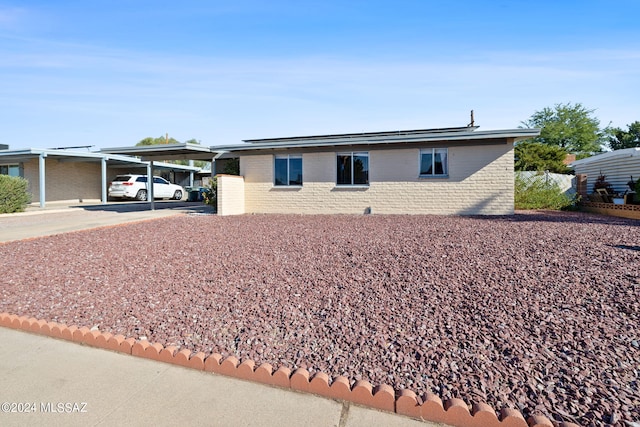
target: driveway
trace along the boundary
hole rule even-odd
[[[201,203],[178,201],[155,201],[155,210],[149,210],[149,203],[143,202],[111,202],[105,205],[99,204],[74,204],[50,203],[46,209],[30,206],[25,212],[9,214],[0,214],[0,243],[5,242],[95,228],[178,215],[191,214],[212,214],[214,209]]]

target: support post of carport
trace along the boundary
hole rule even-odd
[[[154,181],[153,160],[150,160],[147,169],[147,197],[150,202],[150,209],[155,210],[154,194],[153,187],[154,187],[153,183]]]
[[[107,204],[107,160],[104,156],[101,160],[101,198],[102,204]]]
[[[39,156],[39,202],[40,208],[44,208],[46,204],[45,205],[46,193],[46,180],[45,176],[46,172],[45,167],[45,162],[46,154],[42,152]]]
[[[192,169],[189,173],[189,187],[193,187],[194,185],[194,173]],[[192,159],[189,160],[189,165],[190,167],[194,167],[194,160]]]

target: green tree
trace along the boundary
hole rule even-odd
[[[149,146],[153,145],[176,144],[180,144],[180,141],[173,138],[169,138],[168,136],[161,136],[156,138],[150,137],[144,138],[137,143],[136,146]],[[204,167],[210,163],[205,161],[199,160],[194,160],[194,166],[201,168],[206,168]],[[168,163],[171,163],[185,166],[189,164],[189,160],[169,160]],[[201,143],[197,140],[193,138],[186,141],[184,143],[197,144]]]
[[[225,164],[223,172],[224,174],[235,175],[240,175],[240,171],[239,160],[238,158],[231,158],[233,159],[228,159],[226,163]]]
[[[181,143],[173,138],[168,138],[164,136],[161,136],[157,138],[147,137],[139,141],[136,145],[137,146],[144,146],[168,144],[176,144]]]
[[[615,128],[610,131],[612,135],[609,139],[609,147],[613,150],[625,149],[626,148],[640,147],[640,121],[636,121],[627,126],[628,130],[624,130],[620,128]]]
[[[578,103],[574,104],[569,103],[565,104],[556,104],[554,108],[547,107],[540,111],[536,111],[528,120],[521,123],[528,128],[541,128],[541,133],[533,141],[563,148],[569,153],[575,154],[579,157],[585,157],[602,151],[602,146],[605,142],[609,129],[600,129],[600,122],[593,114],[595,110],[590,110]]]
[[[556,146],[528,140],[517,143],[515,147],[515,171],[548,171],[554,173],[569,173],[569,168],[563,163],[567,154],[566,149]]]

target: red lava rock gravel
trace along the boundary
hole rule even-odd
[[[537,213],[502,217],[245,215],[236,217],[182,216],[0,245],[0,273],[2,277],[0,311],[90,327],[198,351],[217,352],[293,368],[305,368],[415,391],[419,396],[431,391],[445,398],[460,398],[468,403],[486,402],[498,410],[504,407],[518,408],[525,416],[540,414],[553,419],[589,425],[622,425],[640,421],[640,222],[578,213]]]

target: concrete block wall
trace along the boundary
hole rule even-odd
[[[353,187],[336,185],[336,152],[303,153],[303,185],[299,187],[277,187],[273,185],[274,165],[274,155],[245,155],[240,158],[241,173],[245,178],[245,212],[250,213],[298,213],[309,214],[332,213],[361,214],[366,212],[392,214],[476,214],[497,215],[514,214],[513,144],[460,147],[450,147],[448,153],[449,176],[445,178],[419,178],[420,148],[369,150],[369,186],[359,186]]]
[[[66,201],[91,200],[101,199],[101,162],[84,162],[63,161],[53,158],[45,158],[46,182],[46,201]],[[29,182],[28,189],[32,196],[31,202],[39,202],[39,160],[35,158],[24,163],[24,178]]]
[[[242,176],[228,175],[221,174],[216,176],[217,180],[217,211],[218,215],[237,215],[245,213],[245,188],[244,179]]]

